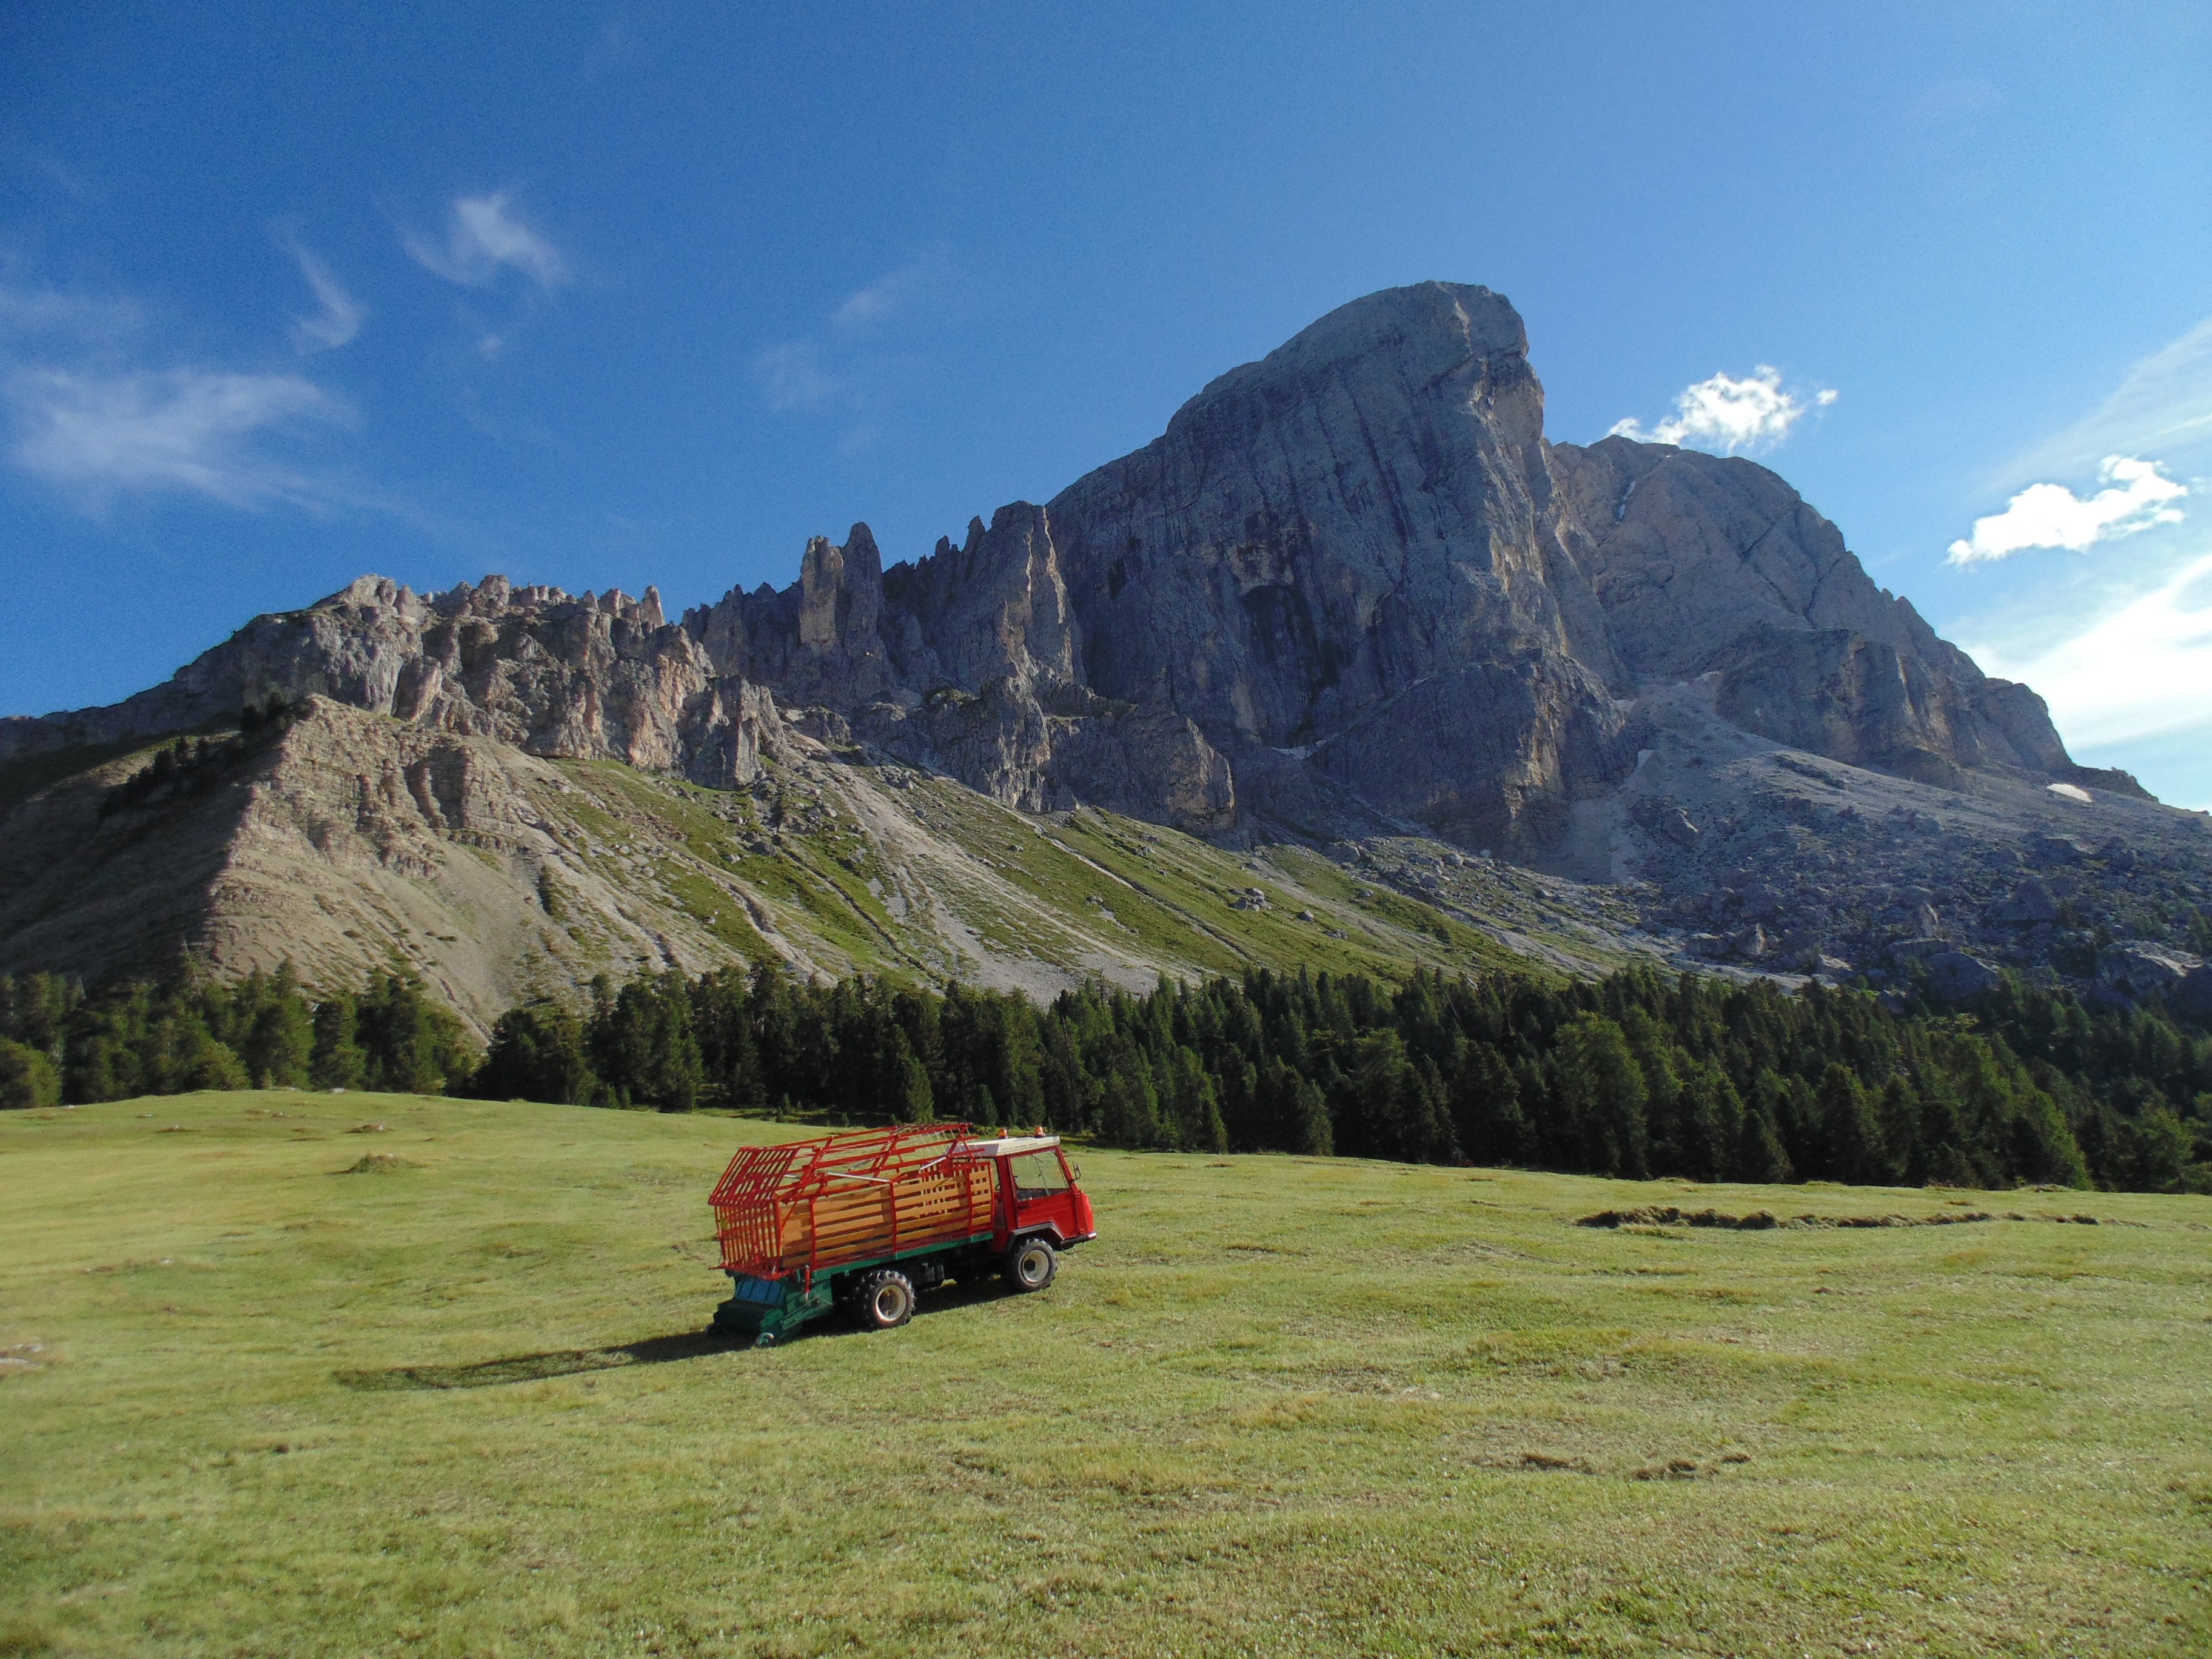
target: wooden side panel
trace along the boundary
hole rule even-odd
[[[781,1267],[788,1272],[812,1264],[817,1271],[969,1237],[991,1229],[996,1165],[987,1161],[945,1163],[886,1185],[832,1178],[793,1200],[784,1216]]]

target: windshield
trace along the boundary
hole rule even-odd
[[[1048,1149],[1012,1158],[1007,1160],[1018,1199],[1024,1201],[1067,1191],[1070,1182],[1057,1149]]]

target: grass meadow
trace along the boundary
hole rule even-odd
[[[2201,1654],[2212,1650],[2212,1200],[2070,1194],[1706,1188],[1327,1160],[1083,1153],[1103,1231],[1040,1297],[948,1290],[901,1332],[863,1336],[834,1324],[766,1352],[701,1335],[726,1283],[714,1270],[705,1194],[738,1143],[803,1132],[756,1121],[400,1097],[260,1092],[137,1101],[0,1117],[0,1653],[586,1655]],[[1589,1230],[1577,1217],[1632,1204],[1832,1216],[1996,1212],[1946,1227]]]

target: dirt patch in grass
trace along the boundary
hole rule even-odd
[[[1595,1477],[1613,1474],[1631,1480],[1686,1480],[1715,1477],[1729,1468],[1750,1463],[1751,1454],[1736,1449],[1704,1459],[1685,1456],[1657,1459],[1627,1469],[1608,1469],[1585,1455],[1570,1455],[1539,1450],[1525,1450],[1516,1453],[1488,1455],[1474,1460],[1475,1467],[1517,1472],[1570,1473]]]
[[[1524,1451],[1514,1458],[1492,1461],[1489,1466],[1546,1471],[1569,1472],[1592,1474],[1600,1473],[1587,1457],[1559,1455],[1539,1451]]]
[[[1784,1219],[1765,1209],[1735,1216],[1709,1208],[1689,1212],[1674,1206],[1646,1206],[1638,1208],[1602,1211],[1580,1218],[1575,1224],[1586,1228],[1616,1229],[1671,1225],[1741,1231],[1764,1231],[1782,1229],[1874,1228],[1942,1225],[1993,1221],[1999,1218],[1987,1212],[1938,1212],[1919,1218],[1898,1215],[1823,1216],[1808,1212]]]

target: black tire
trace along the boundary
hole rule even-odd
[[[888,1330],[907,1323],[915,1310],[916,1294],[911,1281],[903,1273],[887,1269],[870,1273],[860,1279],[849,1304],[854,1318],[863,1330]]]
[[[1046,1288],[1057,1275],[1058,1255],[1048,1239],[1030,1237],[1018,1243],[1005,1256],[1001,1271],[1007,1284],[1020,1292],[1034,1292]]]

